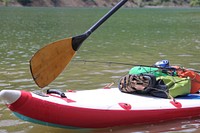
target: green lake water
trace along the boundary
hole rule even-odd
[[[88,38],[77,52],[75,56],[63,73],[52,83],[46,88],[57,88],[62,90],[71,89],[75,90],[86,89],[93,89],[100,88],[111,82],[115,82],[114,87],[117,87],[117,83],[120,77],[126,74],[132,66],[130,65],[116,64],[120,63],[152,65],[159,60],[168,59],[172,65],[177,65],[200,70],[200,8],[155,8],[157,9],[146,8],[142,9],[138,8],[122,8],[100,27]],[[104,8],[22,8],[0,7],[0,90],[5,89],[10,89],[34,91],[39,89],[32,79],[29,68],[29,60],[37,50],[49,43],[61,39],[82,34],[110,9]],[[136,126],[132,126],[94,131],[83,130],[79,131],[60,129],[42,126],[22,121],[17,118],[0,101],[0,132],[5,133],[30,133],[35,132],[40,133],[79,132],[132,132],[166,132],[170,131],[191,132],[196,132],[200,131],[200,118],[198,118],[148,125]],[[87,62],[89,61],[97,61],[95,62]]]

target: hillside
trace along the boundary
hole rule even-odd
[[[3,5],[10,6],[24,6],[49,7],[110,7],[116,4],[119,0],[0,0],[0,5],[3,6]],[[193,1],[200,1],[200,0],[130,0],[124,5],[127,7],[138,7],[155,6],[190,6]]]

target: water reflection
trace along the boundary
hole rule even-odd
[[[182,120],[176,120],[168,122],[159,123],[146,125],[145,126],[141,125],[130,126],[121,128],[113,129],[112,130],[112,131],[118,133],[123,132],[130,133],[128,132],[133,132],[148,133],[146,132],[155,133],[160,132],[164,133],[168,132],[175,133],[181,132],[182,133],[189,133],[197,131],[200,125],[200,119],[194,118],[196,119]]]

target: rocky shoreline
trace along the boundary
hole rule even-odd
[[[111,7],[116,4],[119,0],[41,0],[33,0],[28,3],[25,3],[25,4],[17,2],[17,0],[14,1],[4,0],[5,2],[0,1],[0,6],[19,6],[17,7],[24,6],[42,7]],[[161,3],[151,2],[142,2],[138,0],[129,0],[125,5],[125,7],[190,7],[190,5],[188,1],[179,2],[165,2]]]

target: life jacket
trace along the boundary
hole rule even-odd
[[[200,89],[200,75],[198,73],[191,70],[182,68],[178,66],[174,66],[172,67],[176,68],[177,75],[182,78],[190,77],[191,81],[191,89],[190,93],[195,94],[193,93],[197,93]]]

